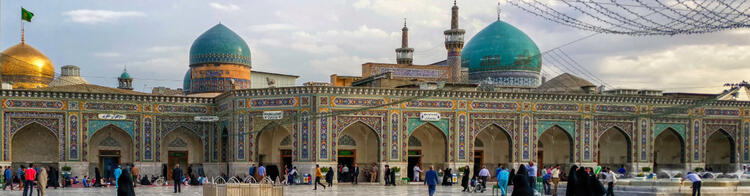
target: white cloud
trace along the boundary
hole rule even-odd
[[[324,44],[308,43],[293,43],[292,45],[291,43],[291,48],[305,52],[313,54],[319,54],[317,55],[328,54],[338,54],[343,53],[342,49],[335,45]]]
[[[271,24],[255,25],[251,26],[248,28],[250,31],[259,32],[278,31],[298,29],[295,25],[289,24],[275,23],[277,24]]]
[[[100,57],[117,57],[121,56],[121,54],[116,52],[98,52],[93,54],[95,55],[93,56]]]
[[[96,10],[80,9],[78,10],[74,10],[68,11],[63,13],[64,16],[69,16],[72,21],[74,22],[88,24],[93,24],[105,22],[110,22],[121,18],[130,17],[142,17],[147,15],[143,12],[133,11],[123,11],[101,10]]]
[[[377,62],[375,59],[359,57],[360,56],[337,56],[328,58],[311,60],[309,64],[312,72],[316,77],[312,78],[328,78],[331,74],[346,75],[361,75],[361,65],[366,62]]]
[[[172,52],[181,50],[185,47],[177,46],[155,46],[147,49],[145,50],[148,52],[157,53],[168,52]]]
[[[222,4],[214,2],[213,2],[209,4],[212,8],[223,11],[235,11],[240,9],[240,7],[234,4],[228,3],[230,4]]]
[[[746,78],[750,68],[746,66],[746,62],[750,62],[750,46],[732,46],[731,45],[684,45],[661,51],[645,51],[641,55],[631,56],[614,56],[606,57],[601,61],[600,72],[611,79],[618,79],[614,83],[627,88],[655,88],[670,91],[720,93],[724,88],[721,84],[739,81],[732,81],[737,78]]]

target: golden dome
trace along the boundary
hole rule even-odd
[[[29,45],[24,43],[21,43],[4,50],[0,56],[0,64],[2,77],[2,81],[5,82],[11,83],[14,89],[25,89],[47,87],[50,82],[54,79],[54,66],[48,57],[38,50]]]

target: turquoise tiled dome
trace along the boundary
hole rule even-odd
[[[191,87],[191,71],[189,68],[184,77],[183,86],[183,91],[188,92],[190,92],[189,91]]]
[[[125,79],[129,79],[132,77],[128,74],[130,73],[127,73],[126,71],[124,72],[120,75],[120,78]]]
[[[245,41],[237,34],[222,24],[217,24],[199,36],[193,43],[190,49],[190,64],[211,63],[229,63],[247,65],[251,65],[251,53],[249,48]]]
[[[541,69],[541,57],[540,52],[537,46],[524,32],[509,24],[499,20],[486,27],[474,36],[465,46],[462,51],[462,67],[468,67],[469,71],[469,79],[474,82],[494,84],[503,86],[526,87],[535,87],[539,85],[539,73]]]

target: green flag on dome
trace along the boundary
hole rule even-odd
[[[22,7],[22,20],[24,20],[30,22],[31,22],[31,20],[34,15],[33,13],[29,11]]]

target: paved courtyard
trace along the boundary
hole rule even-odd
[[[307,195],[346,196],[364,195],[385,196],[426,195],[427,186],[417,186],[419,185],[388,187],[377,185],[335,185],[334,187],[325,189],[320,188],[316,191],[311,190],[314,187],[307,185],[300,185],[296,186],[288,186],[285,190],[286,195]],[[114,188],[70,188],[66,189],[48,189],[48,196],[111,196],[116,195]],[[174,195],[172,187],[136,187],[136,195],[141,196],[151,196]],[[441,196],[456,195],[461,193],[460,186],[446,187],[438,186],[436,194]],[[202,196],[202,188],[197,186],[187,187],[183,186],[181,196]],[[21,195],[22,191],[0,191],[0,195],[5,196],[10,196]],[[489,191],[484,193],[475,195],[492,195]]]

